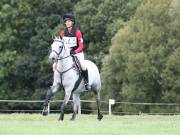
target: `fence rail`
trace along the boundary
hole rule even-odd
[[[108,110],[104,110],[101,112],[108,113],[110,116],[113,112],[113,114],[141,114],[141,112],[136,113],[132,112],[118,112],[112,111],[112,107],[114,104],[129,105],[138,105],[155,106],[180,106],[180,104],[178,103],[146,103],[124,102],[115,102],[115,100],[111,99],[108,100],[110,101],[102,101],[100,102],[106,104],[110,107],[106,109]],[[42,103],[45,101],[41,100],[0,100],[0,103]],[[0,107],[0,112],[30,112],[40,112],[43,110],[36,110],[38,109],[33,110],[29,110],[21,109],[23,110],[11,109],[4,109]],[[90,112],[95,112],[98,110],[86,109],[81,108],[81,103],[94,103],[97,101],[91,100],[80,100],[79,113],[80,115],[81,113],[81,111]],[[180,113],[175,113],[177,112],[171,113],[163,113],[159,112],[161,113],[142,113],[144,114],[148,114],[153,115],[157,114],[158,115],[180,115]],[[51,100],[49,103],[49,108],[51,103],[56,103],[63,102],[63,100]],[[49,109],[49,113],[50,112],[59,112],[59,110],[57,110]],[[72,100],[69,101],[72,102]]]

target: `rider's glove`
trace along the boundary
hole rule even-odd
[[[77,53],[73,50],[71,50],[70,53],[71,55],[75,55]]]

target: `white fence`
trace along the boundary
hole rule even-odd
[[[112,110],[112,106],[116,104],[127,105],[136,105],[143,106],[141,105],[152,106],[171,106],[178,107],[176,106],[180,107],[180,104],[178,103],[142,103],[126,102],[115,102],[115,100],[113,99],[109,99],[109,101],[101,101],[101,104],[106,104],[107,108],[107,110],[103,110],[102,112],[110,114],[108,115],[115,114],[134,114],[131,112],[116,112]],[[26,104],[31,103],[41,103],[41,104],[45,101],[41,100],[0,100],[0,103],[11,103],[19,104],[28,103]],[[0,105],[0,112],[40,112],[43,110],[32,110],[34,109],[30,110],[21,110],[11,109],[13,110],[5,109],[1,108],[2,107],[1,104]],[[93,112],[94,111],[98,111],[96,110],[89,110],[81,108],[81,104],[84,103],[82,104],[91,103],[96,103],[96,101],[90,100],[80,100],[80,104],[78,113],[81,114],[82,109],[84,111],[89,111]],[[49,112],[53,111],[54,112],[59,112],[59,110],[51,110],[51,104],[54,103],[59,103],[64,101],[62,100],[51,100],[49,103]],[[171,115],[173,114],[177,114],[179,115],[180,113],[179,113],[173,112],[175,113],[148,113],[151,114],[167,114]],[[69,101],[72,102],[72,100]],[[138,113],[141,114],[141,112]]]

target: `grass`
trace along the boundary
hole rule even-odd
[[[59,116],[58,114],[50,114],[49,116],[45,117],[38,114],[0,114],[0,135],[180,135],[180,116],[151,116],[147,115],[131,116],[104,116],[104,119],[100,122],[96,120],[97,115],[85,115],[77,116],[76,121],[70,121],[70,115],[65,115],[65,119],[63,123],[58,121],[57,120]]]

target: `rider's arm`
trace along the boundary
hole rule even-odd
[[[78,53],[83,51],[83,46],[84,48],[83,41],[82,34],[80,30],[78,30],[76,31],[76,35],[77,41],[79,46],[78,47],[75,51],[75,53]]]

